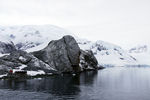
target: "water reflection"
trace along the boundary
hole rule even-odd
[[[81,84],[93,84],[93,82],[97,74],[97,72],[93,71],[89,72],[82,73],[81,75],[72,76],[70,75],[58,76],[53,76],[45,78],[32,79],[28,80],[16,80],[18,79],[14,80],[15,79],[11,80],[12,79],[6,80],[1,80],[0,83],[0,88],[3,89],[21,90],[33,91],[40,92],[44,92],[48,93],[46,92],[56,95],[77,95],[80,91],[81,93],[79,86]]]
[[[88,71],[90,72],[85,72],[80,75],[80,84],[87,85],[93,85],[95,81],[96,81],[98,77],[97,78],[98,74],[98,71]]]
[[[0,80],[0,99],[6,98],[8,96],[7,94],[11,95],[15,95],[14,100],[18,98],[18,95],[19,95],[19,97],[23,97],[25,96],[33,100],[33,98],[36,100],[40,100],[41,98],[39,97],[43,97],[42,100],[72,100],[72,99],[79,100],[149,100],[150,96],[149,94],[150,92],[150,67],[113,67],[111,68],[107,68],[103,70],[86,72],[79,75],[73,76],[69,75],[59,76],[55,76],[43,78],[26,80]],[[13,91],[9,93],[7,89]],[[17,92],[15,91],[21,91],[19,92],[15,93]],[[19,94],[21,93],[22,93],[20,96]],[[28,92],[23,92],[26,91]]]

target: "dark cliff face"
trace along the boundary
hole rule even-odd
[[[11,53],[11,52],[16,50],[16,49],[13,43],[12,42],[8,43],[2,42],[0,40],[0,53],[4,54],[5,53]]]
[[[35,52],[33,52],[33,55],[44,62],[51,66],[53,68],[60,72],[67,72],[80,71],[79,68],[79,63],[80,49],[75,39],[71,36],[64,36],[62,39],[56,40],[50,42],[47,47],[42,50]]]

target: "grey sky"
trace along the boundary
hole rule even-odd
[[[0,24],[3,25],[14,25],[41,24],[50,24],[55,25],[66,28],[67,29],[76,34],[80,37],[95,41],[96,40],[102,40],[114,43],[115,44],[122,45],[122,47],[131,46],[135,44],[148,43],[150,43],[149,35],[150,33],[150,1],[148,0],[0,0]]]

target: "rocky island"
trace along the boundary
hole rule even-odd
[[[7,46],[2,46],[4,47],[3,49],[1,45],[1,50],[4,49],[9,49],[7,53],[11,53],[10,54],[0,57],[0,75],[1,75],[5,76],[8,72],[10,70],[17,71],[21,70],[22,71],[27,71],[27,75],[32,76],[40,75],[53,74],[72,73],[77,73],[88,70],[97,70],[99,69],[98,62],[94,55],[92,51],[88,50],[85,51],[80,49],[77,42],[76,41],[73,36],[67,35],[58,40],[54,40],[50,41],[48,45],[43,49],[38,51],[28,53],[25,51],[21,50],[17,50],[13,44],[13,43],[8,46],[5,44]]]

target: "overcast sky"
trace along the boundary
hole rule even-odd
[[[123,47],[131,46],[135,44],[150,43],[150,0],[0,0],[0,25],[25,25],[32,24],[30,25],[44,24],[50,24],[59,26],[67,29],[75,34],[80,37],[85,38],[86,38],[93,41],[100,40],[108,41],[109,42],[120,45]]]

